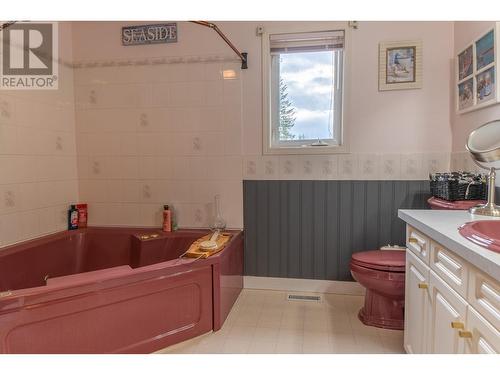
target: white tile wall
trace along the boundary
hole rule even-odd
[[[68,205],[77,202],[78,194],[77,166],[73,94],[72,85],[66,84],[61,87],[56,94],[45,95],[39,92],[17,91],[5,91],[0,94],[0,247],[46,234],[67,229],[66,217]],[[72,72],[61,68],[61,79],[72,81]]]
[[[133,67],[84,68],[75,70],[77,140],[80,199],[89,203],[89,222],[94,225],[136,225],[159,226],[161,222],[161,209],[165,203],[173,206],[178,225],[185,227],[207,227],[213,215],[213,201],[215,194],[220,194],[223,213],[230,227],[242,228],[241,83],[238,64],[211,63],[186,63]],[[237,72],[235,79],[224,80],[222,74],[223,69],[231,69]]]
[[[69,204],[76,203],[78,196],[77,163],[75,132],[74,89],[73,69],[59,64],[59,90],[26,90],[20,91],[0,90],[0,248],[18,242],[66,229],[67,225],[67,211]],[[70,61],[71,26],[63,21],[59,26],[59,55],[63,60]]]

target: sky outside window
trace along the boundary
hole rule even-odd
[[[323,51],[321,52],[307,52],[284,54],[280,54],[280,75],[287,87],[288,96],[295,110],[295,125],[290,129],[290,133],[295,135],[295,139],[306,139],[310,140],[323,139],[333,138],[333,90],[334,78],[333,65],[334,51]]]

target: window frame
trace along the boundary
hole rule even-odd
[[[349,56],[350,29],[346,23],[338,22],[321,22],[314,25],[300,26],[296,27],[289,25],[265,29],[262,33],[263,103],[263,154],[275,155],[276,154],[288,154],[292,155],[309,154],[322,154],[345,153],[349,152],[347,140],[346,123],[346,86]],[[279,103],[275,103],[277,98],[273,98],[271,94],[273,85],[276,85],[279,74],[272,74],[272,58],[270,48],[270,35],[288,33],[308,33],[326,31],[339,30],[344,31],[344,45],[341,64],[342,68],[341,83],[341,107],[340,122],[338,125],[338,130],[340,134],[338,143],[325,146],[311,146],[312,140],[300,141],[301,140],[290,141],[280,141],[276,143],[273,142],[272,112],[273,104],[279,109]]]

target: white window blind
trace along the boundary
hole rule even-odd
[[[337,31],[324,31],[320,32],[298,33],[276,34],[270,35],[270,50],[271,54],[278,54],[304,52],[333,51],[331,50],[343,49],[344,45],[344,30],[339,30]]]

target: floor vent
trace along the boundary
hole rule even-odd
[[[300,301],[317,302],[321,302],[321,296],[309,295],[287,294],[287,300],[290,301]]]

